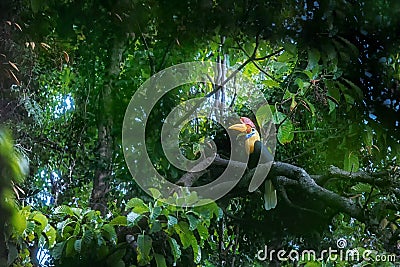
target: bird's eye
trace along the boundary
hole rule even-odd
[[[252,127],[251,132],[255,132],[255,129],[253,128]]]

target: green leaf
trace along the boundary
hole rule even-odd
[[[67,218],[66,220],[62,221],[57,224],[57,228],[59,231],[62,237],[64,237],[70,230],[74,230],[74,229],[70,227],[68,229],[68,225],[74,223],[71,218]]]
[[[371,185],[363,183],[359,183],[355,185],[350,188],[356,192],[354,193],[359,193],[370,192],[371,190]]]
[[[315,110],[316,110],[314,106],[309,100],[305,99],[304,98],[304,102],[303,105],[305,102],[306,107],[311,113],[314,118],[315,115]]]
[[[41,213],[37,211],[35,211],[31,214],[33,215],[32,220],[40,224],[40,232],[42,232],[47,225],[48,224],[48,220],[46,216]]]
[[[371,128],[370,127],[366,127],[366,131],[363,134],[363,139],[366,146],[370,148],[371,146],[372,148],[373,142],[373,133]]]
[[[126,206],[126,210],[130,210],[138,214],[142,214],[146,212],[149,212],[149,208],[141,199],[137,198],[133,198],[129,200]]]
[[[197,240],[194,240],[191,244],[193,250],[193,254],[195,263],[200,263],[201,259],[201,249],[197,242]]]
[[[199,224],[200,220],[194,216],[189,214],[188,216],[187,214],[187,218],[189,222],[190,227],[188,228],[192,231],[196,229],[198,224]]]
[[[328,99],[329,110],[329,114],[333,112],[336,108],[336,103],[330,99]]]
[[[82,237],[82,244],[85,245],[90,245],[90,244],[94,238],[94,234],[92,230],[89,229],[85,231]]]
[[[338,103],[340,102],[340,93],[339,89],[335,84],[333,81],[329,80],[325,80],[325,84],[328,90],[327,93],[327,95],[331,97],[334,102]]]
[[[81,251],[82,245],[82,241],[83,240],[79,239],[75,241],[74,247],[75,251],[77,251],[79,254]]]
[[[67,241],[62,241],[64,242],[57,243],[51,251],[52,253],[51,252],[52,257],[56,260],[58,260],[62,258],[62,256],[64,249],[65,245]]]
[[[349,172],[354,172],[358,171],[359,167],[359,160],[357,154],[353,152],[350,152],[346,153],[344,161],[344,170],[348,171]]]
[[[317,49],[311,48],[313,49],[308,50],[308,64],[306,69],[308,70],[312,70],[313,69],[317,66],[320,59],[320,53]]]
[[[169,228],[172,227],[178,223],[178,221],[176,217],[172,216],[169,215],[168,218],[168,226]]]
[[[115,266],[115,263],[120,262],[126,253],[126,249],[125,248],[121,248],[119,249],[118,249],[107,258],[107,265],[110,266]]]
[[[162,208],[159,206],[154,207],[151,211],[150,218],[150,220],[154,220],[158,218],[158,217],[161,213],[162,212]]]
[[[363,95],[364,95],[362,90],[355,84],[351,81],[347,79],[343,78],[344,81],[349,84],[352,90],[352,92],[351,90],[353,96],[357,98],[359,100],[363,99]]]
[[[150,234],[152,234],[156,232],[158,232],[162,230],[162,226],[160,221],[157,220],[153,222],[150,226]]]
[[[75,237],[70,237],[67,241],[65,251],[66,257],[72,257],[74,256],[76,252],[75,247],[75,241],[78,239]]]
[[[269,105],[262,105],[256,112],[256,118],[257,122],[260,127],[263,127],[263,125],[270,121],[271,121],[272,117],[272,113],[270,108]]]
[[[188,248],[190,246],[194,243],[198,244],[197,243],[197,241],[193,233],[189,228],[189,227],[188,223],[182,221],[173,227],[178,234],[180,238],[180,240],[184,249]]]
[[[179,258],[181,257],[181,253],[180,246],[176,240],[174,238],[170,237],[168,239],[174,259],[174,263],[176,263]]]
[[[350,105],[354,105],[355,101],[355,100],[352,96],[348,94],[344,94],[344,96],[347,104],[348,103]]]
[[[150,193],[151,191],[151,195],[154,199],[158,199],[162,196],[159,190],[155,188],[149,188]]]
[[[73,216],[74,215],[73,212],[70,207],[63,205],[62,206],[56,207],[55,211],[53,212],[56,214],[62,214],[69,215]]]
[[[305,267],[321,267],[322,265],[322,263],[314,261],[309,261],[311,262],[307,262],[304,266]]]
[[[144,265],[149,264],[151,259],[150,254],[150,253],[152,246],[152,240],[150,236],[142,234],[140,234],[139,236],[138,234],[137,247],[137,258],[139,265]]]
[[[154,256],[156,261],[157,267],[167,267],[166,263],[165,258],[163,255],[155,253]]]
[[[357,47],[352,43],[348,40],[340,36],[336,36],[345,43],[348,47],[353,52],[354,56],[357,56],[359,53],[359,51]]]
[[[103,232],[104,231],[103,235],[107,240],[112,241],[115,245],[117,241],[117,235],[115,229],[112,225],[108,224],[104,224],[102,227]]]
[[[294,58],[295,60],[295,55],[292,53],[286,50],[282,53],[282,54],[278,56],[277,61],[282,62],[289,62],[293,60]]]
[[[81,226],[80,222],[77,222],[74,229],[73,235],[77,235],[76,236],[80,234],[81,230]]]
[[[13,217],[12,218],[12,224],[13,228],[17,235],[17,236],[21,236],[27,227],[27,222],[26,217],[21,213],[24,211],[19,211],[18,213],[14,213]]]
[[[126,216],[118,216],[116,217],[110,221],[109,225],[125,226],[127,225],[127,220]]]
[[[56,237],[57,233],[54,227],[49,224],[48,224],[44,230],[43,233],[46,235],[48,242],[50,248],[54,246],[56,242]]]
[[[286,117],[286,115],[278,111],[274,113],[273,116],[273,120],[274,124],[275,124],[279,125]]]
[[[267,79],[263,81],[263,84],[268,87],[270,88],[279,87],[280,87],[280,84],[279,83],[275,81],[270,79]]]
[[[278,131],[277,136],[278,141],[282,144],[286,144],[290,142],[294,139],[294,128],[292,123],[288,118],[287,120],[283,122],[283,124],[279,127]]]
[[[209,235],[208,228],[202,224],[198,224],[197,226],[197,230],[201,240],[203,242],[208,239]]]
[[[132,226],[136,224],[143,216],[143,215],[138,214],[134,212],[130,212],[127,216],[126,219],[127,217],[127,224],[128,226]]]
[[[13,262],[17,259],[18,255],[18,250],[16,246],[17,245],[11,244],[13,243],[8,243],[8,252],[7,265],[5,266],[11,266]]]
[[[35,14],[39,12],[41,10],[42,6],[42,0],[31,0],[31,7],[34,14],[35,12]]]

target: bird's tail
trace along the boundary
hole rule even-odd
[[[277,196],[276,191],[271,181],[272,180],[266,180],[265,183],[264,202],[264,207],[266,210],[270,210],[276,207],[277,203]]]

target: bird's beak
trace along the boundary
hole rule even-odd
[[[235,130],[240,132],[245,133],[247,132],[247,126],[244,124],[235,124],[231,126],[227,129]]]

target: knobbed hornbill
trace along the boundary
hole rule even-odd
[[[245,117],[240,117],[241,124],[234,124],[227,129],[235,130],[245,134],[245,149],[247,154],[249,154],[249,159],[247,165],[248,168],[251,169],[255,168],[259,163],[265,163],[273,161],[273,157],[266,147],[264,146],[260,140],[260,136],[254,124],[250,119]],[[277,204],[277,198],[276,191],[271,181],[272,180],[265,180],[264,185],[264,209],[269,210],[275,208]]]

